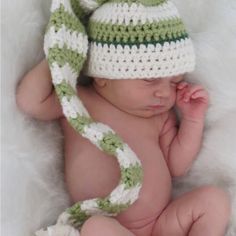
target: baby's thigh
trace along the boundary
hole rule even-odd
[[[103,216],[92,216],[85,222],[81,229],[80,235],[83,236],[136,236],[124,227],[116,220],[112,218]]]
[[[152,232],[152,236],[160,236],[164,235],[172,236],[199,235],[223,235],[217,233],[209,234],[203,233],[204,232],[212,232],[212,225],[214,225],[215,232],[223,232],[227,225],[229,219],[230,211],[230,203],[228,195],[224,192],[218,188],[210,186],[204,186],[206,187],[201,187],[194,190],[185,194],[171,202],[158,218]],[[196,234],[192,232],[202,232],[203,234]]]

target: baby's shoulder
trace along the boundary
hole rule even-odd
[[[83,101],[87,101],[87,100],[91,99],[91,97],[94,93],[94,92],[91,86],[87,86],[77,85],[77,94],[79,98]]]
[[[99,102],[97,98],[97,94],[95,93],[93,88],[91,87],[93,86],[77,86],[77,94],[78,98],[82,101],[82,103],[86,109],[89,113],[91,116],[93,113],[93,111],[95,107],[97,107]]]

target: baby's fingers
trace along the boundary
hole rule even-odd
[[[191,85],[193,86],[189,87],[188,88],[185,92],[183,96],[184,101],[187,102],[191,99],[189,98],[192,98],[192,95],[199,91],[204,90],[202,87],[203,86],[197,85]]]
[[[188,83],[184,81],[182,82],[181,82],[177,85],[177,89],[182,90],[184,88],[188,87]]]
[[[197,99],[202,98],[207,100],[208,98],[208,93],[204,90],[198,90],[192,94],[191,97],[193,99]]]

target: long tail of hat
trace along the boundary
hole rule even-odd
[[[110,216],[114,216],[131,205],[138,197],[142,181],[142,170],[141,163],[134,152],[122,140],[112,129],[105,124],[94,122],[77,95],[76,86],[76,81],[86,59],[88,48],[88,40],[83,22],[88,14],[93,11],[105,1],[99,0],[53,0],[51,7],[51,17],[46,31],[45,38],[44,48],[51,72],[53,84],[62,106],[63,112],[69,123],[79,134],[88,139],[101,150],[116,157],[120,166],[121,178],[117,187],[105,199],[99,198],[91,199],[77,203],[73,206],[65,211],[59,218],[56,226],[50,227],[46,231],[42,230],[37,232],[36,235],[41,236],[49,235],[52,236],[58,231],[57,235],[76,235],[77,233],[73,227],[80,228],[84,221],[92,215],[100,214]]]

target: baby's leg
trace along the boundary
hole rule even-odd
[[[225,231],[229,220],[230,212],[230,202],[229,198],[226,193],[216,187],[206,186],[197,189],[191,192],[187,193],[170,203],[167,207],[159,217],[153,229],[152,236],[188,236],[224,236]]]
[[[115,219],[103,216],[93,216],[86,221],[83,226],[80,233],[81,236],[136,236],[124,227],[116,220]]]

